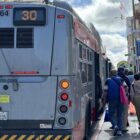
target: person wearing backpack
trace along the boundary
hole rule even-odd
[[[103,103],[108,102],[109,116],[109,118],[111,122],[112,126],[114,129],[114,136],[116,135],[121,136],[122,134],[122,119],[123,105],[120,101],[120,86],[118,86],[118,84],[120,85],[122,84],[121,81],[120,77],[117,76],[117,71],[115,70],[111,70],[110,76],[111,77],[107,79],[105,83],[103,97]]]
[[[131,95],[132,101],[136,109],[136,112],[139,124],[139,130],[140,128],[140,73],[138,73],[134,75],[134,79],[135,79],[133,83],[132,82],[131,91]]]
[[[119,67],[118,70],[118,76],[121,77],[122,82],[125,82],[127,84],[125,85],[126,93],[127,97],[130,102],[130,90],[131,84],[128,78],[125,74],[125,69],[123,67]],[[124,104],[123,107],[123,121],[122,132],[124,133],[128,131],[128,129],[126,129],[128,121],[128,114],[129,102],[128,104]]]

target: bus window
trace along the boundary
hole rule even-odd
[[[89,62],[90,60],[90,52],[91,51],[87,50],[87,58]]]
[[[81,75],[82,79],[82,83],[86,83],[87,81],[87,65],[84,63],[82,63],[82,69],[81,73],[82,77]]]
[[[17,48],[33,48],[33,29],[31,28],[18,28],[17,31]]]
[[[0,28],[0,48],[14,48],[14,28]]]
[[[86,48],[83,48],[82,51],[82,59],[87,59],[87,57]]]
[[[79,56],[82,60],[82,46],[83,45],[79,44]]]
[[[90,52],[90,56],[88,57],[90,57],[90,61],[92,61],[93,56],[92,58],[92,52]]]
[[[90,82],[94,79],[92,78],[93,76],[92,69],[92,65],[90,64],[88,64],[88,81]]]

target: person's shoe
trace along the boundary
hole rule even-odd
[[[117,134],[118,128],[115,128],[113,134],[115,137]]]
[[[119,129],[116,134],[118,136],[122,136],[122,133]]]
[[[128,120],[126,126],[129,127],[129,123]]]
[[[108,129],[114,129],[114,127],[112,126]]]
[[[123,130],[122,129],[122,133],[125,133],[129,130],[127,129]]]
[[[97,121],[102,120],[99,118],[97,118]]]

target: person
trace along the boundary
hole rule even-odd
[[[120,101],[120,94],[119,87],[117,83],[119,83],[121,86],[121,82],[120,77],[117,76],[117,71],[115,70],[111,70],[110,76],[112,77],[110,78],[108,78],[105,83],[104,89],[103,98],[102,98],[104,103],[107,102],[108,102],[109,114],[109,118],[111,122],[112,126],[114,129],[114,135],[116,135],[121,136],[122,134],[122,118],[123,106],[121,102]]]
[[[136,109],[136,112],[139,124],[139,130],[140,128],[140,73],[138,73],[134,75],[134,79],[135,79],[133,83],[132,82],[131,91],[131,95],[133,95],[132,101]]]
[[[134,80],[134,76],[133,71],[130,70],[126,73],[129,80],[131,84],[132,84]],[[132,102],[130,102],[129,105],[129,111],[130,115],[135,115],[136,113],[135,108]]]
[[[134,76],[133,71],[128,71],[128,72],[127,76],[131,84],[132,84],[132,83],[134,80]]]
[[[130,90],[131,84],[128,78],[125,74],[126,74],[125,69],[123,67],[119,67],[118,70],[118,76],[120,76],[123,83],[124,82],[125,82],[127,86],[126,88],[125,86],[127,96],[129,101],[130,101]],[[123,107],[123,119],[122,132],[124,133],[128,131],[129,130],[125,128],[128,126],[129,126],[128,119],[128,112],[129,104],[124,104]]]

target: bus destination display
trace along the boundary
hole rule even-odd
[[[41,25],[45,25],[46,23],[46,9],[44,8],[15,8],[14,11],[13,18],[13,22],[15,26],[32,26],[36,25],[40,26]]]

